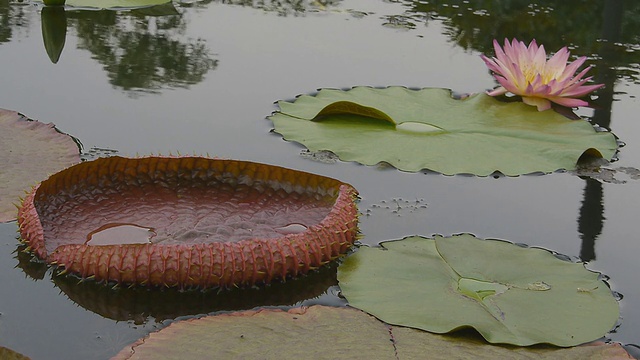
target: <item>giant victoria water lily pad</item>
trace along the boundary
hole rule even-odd
[[[351,186],[334,179],[273,166],[248,162],[197,157],[152,157],[132,159],[111,157],[78,164],[46,179],[26,197],[19,214],[21,236],[37,256],[81,277],[120,283],[193,287],[207,287],[256,284],[305,273],[326,263],[346,252],[356,238],[357,224],[356,190]]]
[[[329,150],[338,155],[341,160],[358,162],[367,165],[385,162],[405,171],[433,170],[445,174],[467,173],[484,176],[498,171],[506,175],[517,175],[538,172],[551,172],[562,169],[574,169],[579,158],[585,153],[611,159],[617,148],[616,138],[610,133],[596,131],[591,124],[582,120],[570,120],[552,111],[539,112],[530,106],[520,103],[503,103],[485,94],[477,94],[462,100],[452,98],[450,90],[433,88],[413,90],[402,87],[377,88],[357,87],[350,90],[321,89],[315,96],[302,95],[293,102],[283,101],[277,102],[281,110],[270,116],[276,131],[286,139],[301,143],[312,151]]]
[[[223,314],[196,319],[175,322],[160,331],[152,333],[122,350],[113,360],[198,358],[241,359],[370,359],[392,360],[433,359],[619,359],[632,359],[619,344],[595,343],[567,349],[550,347],[518,348],[491,345],[475,339],[437,335],[414,329],[386,325],[373,317],[355,309],[312,306],[307,308],[294,308],[287,311],[268,309]]]
[[[0,160],[2,164],[0,168],[0,222],[6,222],[16,219],[17,212],[15,204],[19,204],[20,200],[30,188],[53,173],[79,162],[80,158],[79,147],[72,137],[57,130],[53,124],[47,124],[31,120],[14,111],[0,109]]]
[[[505,343],[524,346],[541,343],[547,343],[562,346],[573,346],[600,338],[615,326],[619,315],[618,304],[606,283],[599,279],[599,274],[586,270],[583,264],[560,260],[550,252],[542,249],[524,248],[502,241],[477,239],[467,233],[447,238],[439,236],[432,238],[412,237],[397,241],[384,242],[381,248],[362,247],[339,267],[338,277],[340,289],[350,305],[363,310],[388,323],[418,328],[438,333],[444,333],[467,327],[475,328],[490,343]]]

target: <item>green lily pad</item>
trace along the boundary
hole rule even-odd
[[[356,87],[350,90],[322,89],[314,96],[302,95],[293,102],[279,101],[280,110],[268,118],[274,122],[275,131],[288,140],[299,142],[313,152],[325,150],[334,152],[341,160],[370,165],[386,162],[401,170],[414,172],[427,169],[450,175],[464,173],[486,176],[497,171],[512,176],[536,172],[551,172],[562,169],[575,169],[578,159],[585,153],[611,159],[618,147],[613,133],[597,132],[590,123],[582,120],[570,120],[552,111],[540,112],[524,103],[504,103],[483,93],[460,100],[452,98],[450,90],[434,88],[413,90],[402,87],[375,88]]]
[[[81,161],[78,145],[71,136],[59,132],[53,124],[46,124],[28,119],[15,111],[0,109],[0,172],[0,222],[6,222],[16,219],[17,215],[16,205],[20,203],[20,198],[37,183],[45,179],[51,174]]]
[[[475,328],[488,342],[525,346],[541,343],[546,343],[566,347],[580,344],[600,338],[615,326],[619,315],[619,306],[607,284],[599,279],[599,274],[585,269],[583,264],[560,260],[550,252],[542,249],[520,247],[504,241],[478,239],[467,233],[447,238],[439,236],[433,238],[411,237],[398,241],[383,242],[382,248],[362,247],[338,268],[339,287],[350,305],[365,311],[388,323],[418,328],[437,333],[445,333],[467,327]]]
[[[437,335],[414,329],[398,327],[391,327],[356,309],[318,306],[296,308],[285,311],[277,309],[265,309],[223,314],[176,322],[128,346],[112,359],[200,359],[204,358],[235,359],[377,359],[385,360],[424,359],[427,353],[429,359],[581,359],[632,359],[619,344],[596,343],[567,349],[547,347],[519,348],[491,345],[473,338]]]

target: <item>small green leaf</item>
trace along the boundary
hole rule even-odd
[[[600,338],[615,326],[619,315],[618,304],[606,283],[599,279],[599,274],[585,269],[584,264],[562,261],[546,250],[520,247],[504,241],[478,239],[467,233],[447,238],[439,236],[432,238],[412,237],[401,240],[382,243],[382,249],[363,247],[345,260],[338,270],[339,286],[350,305],[365,311],[388,323],[417,328],[438,333],[445,333],[465,327],[474,327],[490,343],[505,343],[524,346],[541,343],[547,343],[562,346],[573,346]]]

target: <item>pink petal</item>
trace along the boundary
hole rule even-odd
[[[562,92],[562,96],[569,97],[580,97],[605,86],[605,84],[597,84],[595,85],[581,86],[576,89],[571,89]]]
[[[546,91],[548,91],[547,87],[542,80],[541,74],[537,74],[533,81],[531,82],[527,88],[527,94],[531,95],[538,94],[546,94]]]
[[[547,58],[544,46],[541,45],[537,50],[534,55],[532,62],[537,66],[535,67],[541,69],[545,66]]]
[[[568,65],[565,69],[562,75],[561,75],[557,77],[559,81],[563,81],[572,77],[573,75],[581,65],[585,62],[586,58],[587,57],[581,57],[576,60]],[[575,77],[580,77],[584,75],[584,74],[580,73],[583,75],[579,75]],[[583,72],[586,73],[585,69]]]
[[[517,66],[513,62],[504,63],[499,60],[496,60],[497,65],[499,66],[501,70],[499,73],[503,76],[509,81],[515,84],[519,81],[519,75],[521,75],[521,72]]]
[[[523,97],[523,101],[524,103],[529,105],[536,106],[538,110],[539,111],[543,111],[548,109],[552,106],[551,105],[550,101],[546,99],[537,97]]]
[[[495,54],[496,54],[496,58],[501,61],[504,62],[509,58],[507,56],[496,40],[493,41],[493,42]],[[506,50],[506,46],[507,42],[505,38],[505,48]]]
[[[561,76],[565,70],[569,53],[566,47],[564,47],[561,49],[548,60],[545,66],[545,72],[553,74],[553,78],[557,78]]]
[[[492,96],[497,96],[505,94],[508,90],[501,86],[487,92],[487,95]]]
[[[515,94],[518,95],[522,95],[524,92],[517,87],[515,86],[513,82],[509,81],[503,77],[499,76],[495,76],[495,78],[500,84],[501,85],[510,92]]]
[[[585,101],[579,99],[560,97],[553,97],[548,99],[551,100],[551,101],[560,105],[568,107],[574,107],[585,106],[589,104]]]
[[[501,68],[499,66],[494,60],[489,58],[484,55],[480,55],[481,59],[485,62],[486,65],[491,71],[499,73],[501,72]]]
[[[527,49],[532,59],[538,51],[539,49],[539,47],[535,39],[532,39]],[[524,47],[525,47],[524,42],[520,42],[520,44]]]

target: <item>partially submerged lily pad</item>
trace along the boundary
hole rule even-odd
[[[487,341],[525,346],[544,343],[568,347],[595,340],[603,336],[615,326],[619,315],[619,306],[607,284],[599,279],[599,274],[585,269],[583,264],[560,260],[550,252],[542,249],[523,248],[504,241],[478,239],[467,233],[447,238],[439,236],[433,238],[411,237],[398,241],[383,242],[381,248],[362,247],[339,266],[338,279],[341,290],[351,306],[361,309],[388,323],[418,328],[437,333],[445,333],[467,327],[475,328]]]
[[[54,175],[44,181],[29,194],[19,212],[20,231],[23,239],[37,256],[83,278],[121,283],[187,287],[210,287],[267,283],[276,278],[284,279],[304,273],[323,265],[346,252],[355,240],[357,232],[356,190],[351,186],[334,179],[273,166],[248,162],[197,157],[153,157],[130,159],[115,156],[82,163]]]
[[[176,322],[161,330],[150,334],[123,349],[113,360],[199,358],[242,359],[363,359],[423,359],[427,353],[429,359],[610,359],[632,359],[619,344],[596,343],[567,349],[546,347],[528,348],[519,348],[491,345],[474,339],[438,335],[418,330],[387,325],[356,309],[312,306],[288,310],[268,309],[223,314]]]
[[[38,121],[33,121],[14,111],[0,109],[0,160],[2,164],[0,168],[0,222],[6,222],[16,219],[17,212],[15,204],[19,204],[26,191],[51,174],[74,164],[80,162],[80,153],[78,145],[72,137],[57,130],[53,124],[45,124]]]
[[[562,169],[574,169],[580,157],[587,153],[610,160],[618,147],[613,133],[597,132],[591,124],[582,120],[570,120],[552,111],[539,112],[523,103],[503,103],[485,94],[477,94],[461,100],[452,98],[450,90],[434,88],[413,90],[402,87],[375,88],[357,87],[349,90],[322,89],[314,96],[302,95],[293,102],[279,101],[280,110],[271,116],[276,131],[288,140],[300,142],[313,152],[325,150],[332,151],[345,161],[354,161],[367,165],[385,162],[405,171],[433,170],[447,175],[465,173],[485,176],[497,171],[507,175],[517,175],[538,172],[551,172]]]

